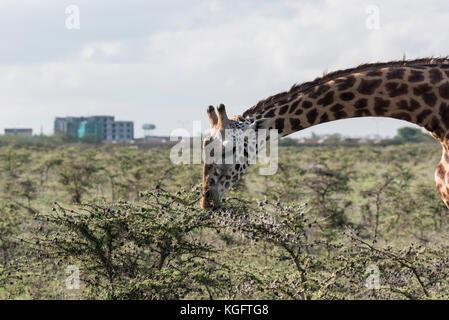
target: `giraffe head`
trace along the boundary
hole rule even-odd
[[[204,161],[203,172],[201,208],[208,209],[218,206],[220,200],[224,193],[233,185],[237,182],[248,168],[250,155],[255,153],[256,146],[249,144],[247,133],[252,130],[255,130],[263,121],[258,120],[256,121],[239,117],[228,118],[224,105],[220,104],[217,109],[216,113],[213,106],[209,106],[207,110],[211,131],[211,136],[205,139],[203,143]]]

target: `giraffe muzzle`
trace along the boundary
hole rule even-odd
[[[203,195],[201,199],[200,206],[204,209],[212,209],[218,207],[219,203],[219,198],[214,196],[211,192],[212,191],[206,191]]]
[[[204,197],[202,197],[200,204],[200,206],[204,209],[211,209],[213,208],[213,204],[212,201],[208,200]]]

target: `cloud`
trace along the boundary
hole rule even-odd
[[[91,43],[84,45],[80,53],[80,59],[90,59],[99,54],[99,58],[105,58],[117,56],[121,51],[123,45],[119,42],[105,42],[101,43]]]
[[[400,59],[405,52],[409,58],[449,54],[449,44],[445,32],[449,14],[446,1],[376,1],[379,11],[379,29],[371,30],[366,27],[367,6],[372,5],[372,1],[341,0],[325,1],[174,1],[167,3],[156,3],[144,1],[129,1],[124,7],[123,2],[109,1],[79,1],[81,20],[81,30],[71,31],[64,28],[66,2],[45,1],[39,8],[32,2],[8,2],[2,10],[8,18],[0,21],[4,36],[0,46],[0,128],[13,125],[31,126],[38,131],[42,123],[46,133],[51,133],[54,115],[113,114],[118,118],[135,120],[137,129],[145,122],[156,123],[158,134],[169,134],[172,129],[181,126],[190,127],[191,121],[201,119],[206,127],[205,107],[210,104],[226,103],[230,114],[239,114],[259,100],[289,88],[293,83],[311,80],[324,72],[353,66],[367,62]],[[362,134],[366,131],[392,134],[401,122],[394,120],[359,119],[352,123],[343,122],[312,128],[318,132],[336,130],[346,133],[356,130]]]

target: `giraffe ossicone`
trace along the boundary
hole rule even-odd
[[[367,64],[353,68],[329,73],[312,81],[293,86],[289,91],[281,93],[260,101],[241,115],[228,118],[224,104],[217,107],[217,114],[212,106],[208,107],[207,112],[211,128],[211,136],[204,141],[204,153],[203,182],[201,206],[206,209],[218,206],[221,198],[226,191],[241,178],[249,167],[253,153],[252,146],[245,141],[245,132],[252,130],[258,133],[261,129],[278,131],[279,138],[315,125],[336,120],[360,117],[389,117],[407,121],[423,127],[442,144],[443,151],[442,158],[435,172],[435,179],[438,192],[449,209],[449,58],[425,58],[414,60]],[[237,142],[241,142],[245,149],[242,156],[236,157],[240,160],[230,163],[222,160],[230,153],[235,156]],[[212,145],[214,150],[223,150],[219,154],[208,152]],[[232,134],[224,139],[227,130],[232,130]],[[233,149],[229,150],[229,145],[234,145]]]

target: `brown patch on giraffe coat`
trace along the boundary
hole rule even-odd
[[[283,133],[282,132],[284,128],[284,118],[277,118],[275,121],[275,128],[278,129],[279,133]]]
[[[340,104],[336,103],[338,104],[336,104],[330,108],[330,111],[332,111],[335,119],[338,120],[344,118],[348,117],[347,116],[346,112],[342,111],[344,108],[344,106]]]
[[[374,110],[377,115],[384,115],[386,111],[386,109],[390,104],[390,100],[385,100],[379,97],[375,97],[374,106]]]
[[[347,118],[347,116],[348,116],[346,112],[342,111],[340,111],[335,113],[334,112],[334,116],[336,120],[343,119],[343,118]]]
[[[298,109],[295,113],[295,115],[299,115],[303,113],[303,109],[299,108],[301,109]]]
[[[292,102],[293,101],[297,98],[298,94],[299,93],[295,93],[291,95],[288,99],[288,103]]]
[[[369,95],[373,94],[375,90],[379,87],[382,81],[381,79],[375,79],[371,80],[365,79],[361,79],[361,82],[358,88],[357,87],[358,92],[362,94]]]
[[[359,109],[358,111],[357,109],[354,115],[356,117],[370,116],[372,115],[370,111],[371,110],[365,109]]]
[[[415,70],[411,70],[411,74],[409,75],[408,80],[410,82],[419,82],[424,81],[424,76],[422,71]]]
[[[432,84],[436,84],[443,80],[443,75],[441,71],[437,68],[433,68],[429,70],[429,77],[430,81]]]
[[[350,92],[344,92],[340,94],[340,99],[344,101],[349,101],[353,99],[354,99],[355,96],[354,93]]]
[[[290,108],[289,113],[293,113],[298,106],[300,101],[300,99],[297,100],[291,104]]]
[[[275,116],[275,112],[273,108],[272,110],[268,111],[265,115],[264,117],[271,118]]]
[[[335,112],[333,113],[338,112],[344,109],[344,106],[340,104],[336,103],[338,104],[336,104],[330,108],[330,111]]]
[[[335,80],[335,82],[337,85],[338,90],[341,91],[348,90],[346,89],[352,88],[356,81],[356,79],[354,76],[350,75],[350,76],[339,78]]]
[[[282,106],[279,111],[279,115],[282,115],[286,113],[289,107],[288,103],[287,105]]]
[[[330,120],[327,113],[325,113],[321,115],[320,119],[320,123],[324,123],[330,121]]]
[[[436,95],[432,92],[432,87],[426,83],[416,87],[413,89],[413,93],[417,96],[421,96],[425,103],[431,107],[435,106],[437,99]]]
[[[412,112],[420,108],[421,106],[419,103],[419,102],[412,98],[410,98],[410,101],[405,100],[401,100],[397,103],[398,109],[402,110],[406,110]]]
[[[432,113],[432,110],[428,109],[423,110],[421,113],[420,112],[417,116],[417,120],[416,120],[418,124],[423,124],[425,119]]]
[[[441,163],[437,166],[437,168],[436,172],[439,178],[444,181],[444,178],[446,174],[446,171]]]
[[[385,87],[390,97],[395,97],[400,95],[404,95],[408,93],[408,88],[407,84],[403,83],[402,84],[397,82],[389,82],[385,84]]]
[[[318,113],[316,109],[313,109],[309,111],[306,116],[307,116],[307,117],[309,124],[313,124],[315,121],[318,115]]]
[[[365,98],[360,98],[362,99],[357,100],[354,105],[357,109],[361,109],[366,107],[367,105],[367,99]]]
[[[440,126],[438,118],[435,116],[433,116],[431,121],[425,125],[425,128],[429,131],[435,134],[436,136],[441,138],[443,135],[443,131],[441,127]]]
[[[313,106],[312,102],[306,100],[302,103],[302,107],[305,109],[308,109],[312,107]]]
[[[333,103],[334,99],[333,97],[335,92],[331,91],[327,93],[326,94],[323,98],[322,98],[317,101],[318,106],[319,105],[322,105],[324,107],[329,105]]]
[[[330,89],[330,86],[326,84],[325,84],[318,86],[315,90],[315,91],[310,94],[309,97],[314,99],[317,98],[326,92]]]
[[[448,128],[449,130],[449,105],[443,102],[440,104],[439,113],[439,114],[443,123],[447,130]]]
[[[391,80],[395,79],[402,80],[404,76],[405,72],[405,69],[401,68],[393,68],[389,70],[386,75],[387,80]]]
[[[398,113],[392,114],[391,117],[402,120],[407,121],[411,121],[411,118],[409,114],[405,112],[400,112]]]
[[[441,97],[445,99],[449,99],[449,82],[447,81],[439,87],[439,93]]]
[[[299,130],[303,129],[303,127],[301,125],[301,121],[297,118],[290,118],[289,120],[291,127],[291,129],[296,131]]]

